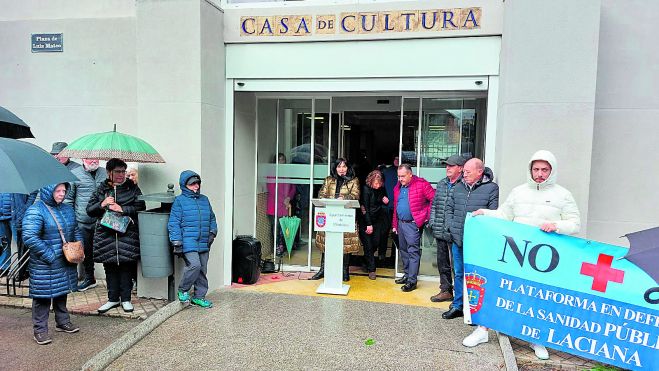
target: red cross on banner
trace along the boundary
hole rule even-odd
[[[613,260],[613,256],[604,254],[599,254],[597,264],[594,264],[583,262],[580,273],[583,275],[592,276],[593,278],[592,290],[603,292],[606,292],[608,282],[610,281],[619,283],[623,282],[625,272],[622,270],[612,268],[611,265]]]

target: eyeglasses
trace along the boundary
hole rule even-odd
[[[124,174],[128,171],[124,170],[112,170],[112,173],[115,174]]]

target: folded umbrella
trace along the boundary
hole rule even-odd
[[[89,134],[77,139],[69,144],[60,154],[60,156],[74,158],[108,160],[114,158],[122,159],[127,162],[150,163],[164,163],[165,161],[151,145],[139,138],[129,135],[117,132],[115,124],[114,130],[108,132]]]
[[[292,248],[294,243],[295,237],[301,221],[298,217],[291,216],[289,217],[281,217],[279,220],[288,253],[289,260],[290,260]]]
[[[14,114],[8,110],[0,106],[0,137],[17,139],[22,138],[34,138],[30,128],[26,123]]]
[[[79,180],[65,166],[60,163],[50,154],[41,148],[33,144],[13,139],[5,138],[0,138],[0,175],[3,179],[0,183],[0,193],[15,193],[28,194],[47,185],[64,182],[73,182]]]

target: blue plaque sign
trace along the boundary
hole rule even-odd
[[[57,34],[31,34],[31,49],[33,53],[48,52],[63,52],[63,36],[62,32]]]

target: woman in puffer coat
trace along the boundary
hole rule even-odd
[[[82,241],[82,236],[77,226],[74,209],[69,205],[62,204],[69,186],[67,183],[46,186],[40,190],[40,201],[32,205],[25,213],[22,226],[24,243],[29,248],[30,254],[29,266],[30,276],[30,297],[32,297],[32,315],[34,334],[34,340],[41,345],[51,343],[52,339],[48,332],[48,320],[51,303],[55,314],[56,330],[71,333],[76,333],[80,329],[72,324],[66,306],[68,292],[77,291],[77,269],[76,264],[69,263],[65,258],[62,250],[63,242],[59,231],[58,223],[67,242]]]
[[[217,234],[217,228],[216,219],[208,198],[200,193],[201,179],[198,174],[190,170],[186,170],[181,173],[179,181],[182,194],[176,197],[172,207],[168,224],[169,238],[175,250],[180,250],[186,266],[178,290],[178,297],[181,302],[186,302],[190,300],[192,304],[211,309],[213,303],[204,298],[208,290],[207,267],[210,247]],[[191,300],[189,292],[194,284],[195,290]]]
[[[338,158],[332,165],[330,172],[330,176],[326,177],[318,194],[318,198],[324,198],[350,200],[359,200],[360,196],[360,186],[359,181],[352,168],[344,158]],[[358,252],[361,248],[361,243],[357,231],[353,233],[343,233],[343,281],[349,281],[349,259],[351,253]],[[320,270],[313,276],[309,279],[316,280],[324,278],[324,264],[325,236],[325,232],[317,232],[316,237],[316,246],[322,253]]]
[[[104,313],[111,309],[121,305],[125,312],[133,312],[131,301],[132,280],[140,254],[139,235],[137,213],[146,209],[145,202],[137,199],[142,193],[139,187],[126,177],[127,164],[123,161],[115,158],[109,160],[106,165],[108,179],[101,183],[90,199],[86,209],[89,216],[98,219],[95,229],[93,241],[94,249],[94,262],[103,264],[106,277],[108,292],[108,301],[98,309],[98,313]],[[124,216],[128,216],[131,220],[125,233],[121,233],[100,224],[100,220],[108,209]]]

